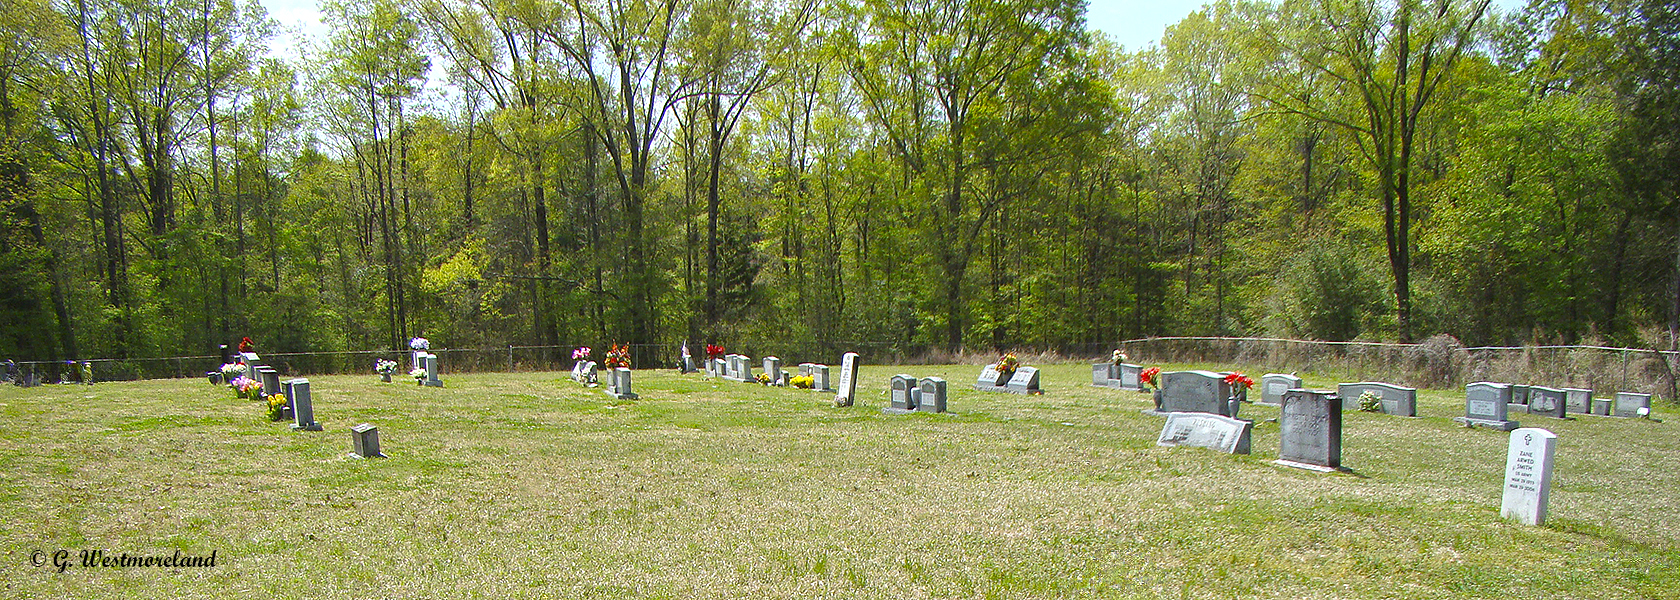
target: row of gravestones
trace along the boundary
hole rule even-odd
[[[1563,419],[1570,413],[1620,417],[1643,417],[1649,414],[1651,394],[1618,392],[1613,399],[1592,399],[1590,390],[1575,388],[1562,389],[1490,382],[1477,382],[1466,385],[1466,415],[1453,419],[1468,427],[1480,426],[1506,431],[1517,429],[1521,425],[1508,417],[1514,412],[1524,412]]]
[[[95,381],[93,374],[93,361],[67,361],[59,365],[68,370],[61,370],[59,384],[78,384],[93,385]],[[34,387],[42,385],[44,381],[41,375],[36,372],[34,366],[30,366],[28,372],[21,372],[13,361],[6,361],[5,366],[5,372],[0,375],[0,381],[12,383],[22,387]]]
[[[438,356],[423,350],[413,350],[411,355],[412,360],[411,364],[425,370],[425,378],[416,383],[428,387],[444,387],[443,383],[438,376]]]
[[[719,359],[706,360],[706,372],[708,376],[734,381],[756,383],[757,379],[753,374],[749,357],[737,354],[731,354]],[[813,378],[812,390],[819,392],[836,392],[832,387],[831,370],[828,365],[816,363],[801,363],[797,369],[798,376],[809,376]],[[773,384],[786,386],[794,374],[781,367],[781,359],[773,356],[763,358],[762,368],[764,373],[771,374]],[[855,358],[855,353],[846,353]]]
[[[237,355],[237,363],[245,367],[246,376],[259,381],[265,394],[279,393],[287,399],[281,413],[293,419],[291,429],[295,431],[323,431],[323,427],[314,418],[310,380],[306,378],[296,378],[282,381],[278,371],[263,362],[259,355],[251,352],[242,352]],[[362,423],[351,428],[353,456],[360,458],[384,457],[380,450],[377,427],[367,423]],[[436,381],[436,356],[426,353],[429,379]],[[434,386],[441,387],[441,381]]]
[[[918,379],[910,375],[900,374],[892,377],[890,381],[891,401],[890,406],[882,410],[888,414],[905,414],[916,412],[947,413],[948,386],[944,379],[937,377]]]
[[[1011,371],[1000,371],[998,362],[985,366],[977,379],[974,389],[981,391],[1002,392],[1020,394],[1035,395],[1044,394],[1040,387],[1040,380],[1038,368],[1021,366]]]

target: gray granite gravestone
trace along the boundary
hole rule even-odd
[[[1270,373],[1262,376],[1259,383],[1262,391],[1259,403],[1267,405],[1281,405],[1283,396],[1288,390],[1302,388],[1303,380],[1295,375],[1289,374]]]
[[[974,389],[982,391],[1008,391],[1007,385],[1008,379],[1004,377],[1002,372],[999,371],[997,362],[986,366],[978,377]]]
[[[814,364],[807,362],[798,364],[798,372],[800,376],[808,376],[812,375]]]
[[[1594,398],[1591,402],[1592,408],[1590,414],[1601,416],[1609,416],[1611,413],[1611,408],[1613,400],[1609,398]]]
[[[1529,404],[1529,396],[1530,386],[1521,384],[1510,384],[1511,396],[1510,403],[1519,404],[1526,406]]]
[[[1023,366],[1017,368],[1014,374],[1008,381],[1005,387],[1007,392],[1019,394],[1038,395],[1045,393],[1039,388],[1039,372],[1037,368]]]
[[[1343,403],[1332,393],[1291,388],[1282,398],[1279,420],[1281,444],[1277,464],[1285,466],[1328,472],[1340,469]]]
[[[921,380],[919,384],[919,393],[916,399],[918,411],[922,412],[945,413],[947,408],[947,382],[940,377],[929,377]]]
[[[1612,416],[1621,417],[1641,417],[1639,409],[1643,408],[1648,410],[1650,406],[1651,394],[1624,392],[1617,392],[1614,400]]]
[[[780,375],[782,371],[781,366],[781,361],[778,357],[772,356],[767,356],[762,360],[763,372],[772,378],[772,383],[779,383]]]
[[[309,379],[291,379],[288,386],[291,391],[289,398],[289,404],[292,408],[295,422],[291,429],[301,431],[322,431],[322,427],[313,419],[312,400]]]
[[[1537,428],[1520,428],[1511,432],[1508,450],[1500,516],[1530,526],[1543,525],[1546,519],[1548,499],[1558,436],[1546,430]]]
[[[1092,385],[1100,387],[1110,387],[1110,380],[1118,379],[1118,365],[1111,363],[1098,363],[1092,365]]]
[[[1236,454],[1249,454],[1253,422],[1214,414],[1191,412],[1167,413],[1165,423],[1156,443],[1161,446],[1188,446],[1203,447]]]
[[[852,406],[854,402],[857,376],[858,372],[858,354],[854,352],[848,352],[843,355],[838,388],[836,394],[835,403],[837,407]]]
[[[423,383],[425,387],[444,387],[443,383],[438,377],[438,355],[427,353],[424,358],[426,373],[426,377]]]
[[[614,368],[609,374],[610,384],[605,393],[613,398],[634,400],[640,397],[632,391],[631,370],[623,367]]]
[[[917,408],[912,391],[917,388],[919,382],[915,377],[904,374],[899,374],[892,377],[890,383],[890,408],[905,410],[913,410]]]
[[[1143,369],[1141,365],[1123,363],[1117,366],[1118,374],[1118,387],[1121,389],[1137,391],[1143,391],[1141,379],[1141,373]],[[1111,386],[1115,384],[1111,381]]]
[[[377,427],[368,423],[364,423],[351,427],[353,441],[353,456],[359,458],[382,458],[386,456],[381,452]]]
[[[1344,411],[1356,411],[1361,410],[1359,398],[1367,391],[1377,394],[1381,399],[1382,413],[1416,418],[1416,389],[1382,382],[1361,382],[1359,383],[1338,384],[1337,395],[1342,399]]]
[[[1511,388],[1509,384],[1486,382],[1477,382],[1466,385],[1466,415],[1462,417],[1454,417],[1454,421],[1469,427],[1479,426],[1508,431],[1518,428],[1521,424],[1506,419],[1511,397]]]
[[[1530,386],[1529,403],[1527,409],[1527,413],[1556,418],[1565,418],[1567,411],[1567,399],[1565,390],[1540,386]]]
[[[830,367],[820,364],[812,364],[809,375],[813,378],[812,390],[820,392],[830,392],[834,391],[831,386]]]
[[[1566,412],[1576,414],[1591,414],[1591,390],[1582,388],[1563,388],[1566,398]]]
[[[1160,373],[1161,386],[1158,409],[1143,411],[1148,414],[1187,412],[1207,413],[1230,417],[1230,386],[1219,373],[1196,370]]]
[[[271,395],[276,393],[280,393],[280,380],[279,373],[273,368],[266,366],[261,366],[257,370],[263,390],[262,395]]]

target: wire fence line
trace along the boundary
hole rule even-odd
[[[1562,387],[1587,387],[1598,393],[1625,391],[1649,393],[1672,400],[1676,397],[1675,373],[1680,371],[1680,352],[1653,349],[1586,345],[1486,346],[1464,347],[1445,335],[1418,343],[1307,340],[1259,337],[1168,336],[1130,339],[1111,343],[1082,343],[1016,351],[1028,362],[1047,363],[1107,360],[1111,349],[1121,349],[1135,362],[1235,364],[1252,369],[1282,372],[1308,372],[1354,380],[1380,380],[1416,387],[1451,388],[1482,380]],[[730,350],[750,355],[783,356],[784,364],[807,361],[838,364],[842,352],[857,351],[866,364],[982,364],[996,357],[991,351],[941,352],[890,341],[767,342]],[[28,361],[16,363],[21,372],[35,372],[41,381],[82,381],[81,362],[91,363],[97,381],[197,377],[220,367],[221,355],[167,357],[87,360],[70,362]],[[448,372],[504,372],[564,370],[572,365],[570,354],[579,344],[430,349]],[[261,353],[263,360],[287,376],[331,374],[371,373],[375,359],[410,362],[410,349],[360,350]],[[639,368],[673,368],[680,357],[681,343],[629,344],[640,356],[657,358],[637,364]],[[704,344],[698,341],[688,345],[697,362],[703,354]],[[595,348],[597,360],[606,349]]]

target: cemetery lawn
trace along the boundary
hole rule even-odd
[[[1548,525],[1526,528],[1498,519],[1507,433],[1459,428],[1449,418],[1463,414],[1463,389],[1420,391],[1418,419],[1352,412],[1345,417],[1343,462],[1351,472],[1327,475],[1274,466],[1279,439],[1275,408],[1245,405],[1242,417],[1258,419],[1249,457],[1154,445],[1163,420],[1138,413],[1151,404],[1144,394],[1090,387],[1089,364],[1045,365],[1042,397],[972,391],[977,366],[862,367],[857,407],[833,408],[831,395],[643,370],[635,373],[636,401],[618,401],[569,381],[565,373],[445,374],[446,389],[379,383],[374,375],[312,377],[315,413],[327,431],[301,434],[265,420],[261,406],[199,379],[0,389],[0,598],[1424,598],[1680,598],[1680,415],[1669,405],[1655,407],[1659,422],[1584,416],[1568,421],[1518,414],[1512,418],[1560,435]],[[218,553],[212,568],[40,568],[32,553],[60,550],[155,555]],[[888,378],[898,372],[949,379],[951,415],[883,416]],[[362,422],[378,424],[386,459],[352,460],[349,427]],[[1333,390],[1335,381],[1304,373],[1308,387]],[[1231,365],[1157,365],[1220,369]]]

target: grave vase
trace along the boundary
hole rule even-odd
[[[1162,391],[1158,388],[1153,391],[1153,402],[1156,410],[1161,410],[1163,401]]]
[[[391,374],[387,373],[381,373],[382,382],[387,383],[392,382]]]

